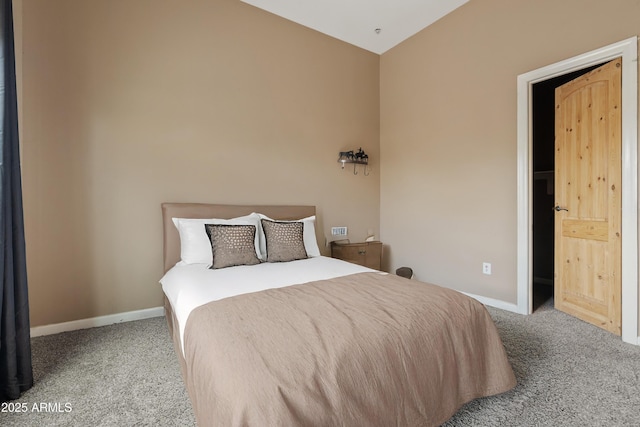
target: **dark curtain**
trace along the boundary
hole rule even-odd
[[[19,150],[17,101],[12,5],[12,0],[0,0],[0,59],[1,63],[0,70],[0,142],[1,148],[0,169],[0,269],[2,280],[0,291],[0,400],[4,401],[18,398],[22,392],[30,388],[33,382],[31,358],[29,311],[28,302],[24,230]]]

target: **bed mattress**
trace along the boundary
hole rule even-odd
[[[507,391],[515,385],[515,378],[493,321],[482,304],[453,290],[380,272],[332,258],[315,257],[286,263],[269,263],[212,270],[205,265],[176,265],[162,278],[161,283],[171,309],[184,377],[199,425],[244,426],[347,425],[351,426],[438,425],[450,418],[460,406],[473,399]]]
[[[175,318],[178,324],[173,326],[178,328],[181,346],[182,348],[184,331],[190,313],[196,308],[207,303],[238,295],[274,288],[282,287],[338,277],[356,273],[376,271],[365,267],[328,257],[321,256],[285,263],[264,263],[252,266],[241,266],[212,270],[205,264],[176,265],[166,273],[160,281],[163,290],[172,307]]]

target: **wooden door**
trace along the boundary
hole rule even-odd
[[[556,211],[555,216],[554,305],[558,309],[620,336],[621,332],[621,57],[557,88],[555,92],[555,189]]]

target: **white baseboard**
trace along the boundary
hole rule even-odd
[[[106,326],[112,324],[164,316],[164,307],[155,307],[152,308],[90,318],[48,325],[34,327],[30,329],[31,337],[50,335],[58,333],[95,327]],[[464,292],[462,293],[477,300],[485,305],[520,314],[516,304],[508,303],[503,301]],[[635,344],[640,346],[640,335]]]
[[[479,301],[480,302],[485,305],[516,313],[521,314],[518,310],[517,304],[508,303],[503,301],[481,296],[468,293],[462,292],[464,294]]]
[[[164,316],[164,307],[155,307],[146,309],[139,310],[115,314],[96,317],[60,323],[34,327],[30,329],[31,337],[41,336],[82,329],[104,326],[124,322],[139,320],[155,317]]]
[[[476,295],[464,292],[462,293],[477,300],[483,304],[489,306],[501,309],[519,314],[526,314],[524,313],[520,313],[516,304],[508,303],[503,301],[481,296]],[[640,346],[640,335],[634,343],[632,338],[628,343],[633,344]]]

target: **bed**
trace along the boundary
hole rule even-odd
[[[169,329],[198,424],[208,426],[436,426],[447,420],[465,403],[477,398],[502,393],[516,386],[515,378],[493,321],[482,304],[455,291],[322,256],[307,243],[316,238],[321,227],[313,227],[315,206],[247,206],[177,203],[163,203],[164,275],[161,280]],[[220,242],[214,234],[251,230],[244,221],[231,226],[223,220],[248,216],[262,213],[255,230],[255,242],[245,236],[245,248],[254,243],[259,262],[211,268],[209,263],[227,260],[217,244],[213,243],[213,260],[189,263],[180,242],[188,241],[175,218],[195,221],[219,219],[220,223],[206,226],[209,242]],[[277,259],[281,247],[276,232],[295,230],[297,245],[303,245],[308,256],[290,261]]]

